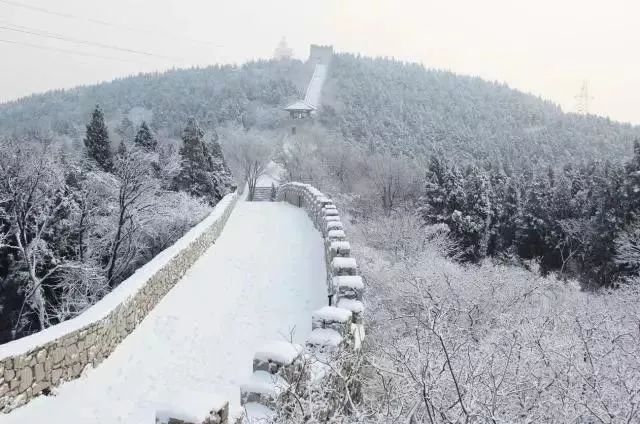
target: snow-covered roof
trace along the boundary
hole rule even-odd
[[[316,108],[302,100],[300,100],[284,108],[284,110],[289,111],[312,111],[316,109]]]

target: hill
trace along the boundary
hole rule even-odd
[[[594,159],[619,160],[631,156],[633,139],[640,137],[640,128],[612,121],[606,118],[565,113],[556,104],[510,88],[506,85],[444,71],[427,69],[420,65],[387,59],[375,59],[345,54],[334,56],[324,95],[325,105],[322,122],[329,127],[339,128],[344,137],[377,150],[390,150],[416,156],[437,152],[464,161],[518,162],[559,164],[568,161],[584,161]]]
[[[390,151],[420,158],[435,153],[464,162],[500,162],[517,168],[524,164],[544,166],[601,159],[620,161],[631,156],[633,139],[640,138],[640,128],[601,117],[565,113],[553,103],[498,83],[394,60],[341,54],[334,56],[323,95],[323,108],[318,120],[331,131],[337,130],[347,140],[367,147],[373,151]],[[0,134],[21,133],[37,128],[76,138],[82,137],[90,110],[99,103],[110,127],[115,128],[126,115],[134,124],[145,118],[155,131],[177,138],[187,117],[194,116],[205,129],[229,123],[262,129],[275,128],[285,124],[286,115],[279,109],[288,102],[301,97],[311,70],[300,61],[258,61],[239,66],[216,66],[138,75],[96,85],[39,94],[0,105]]]
[[[21,133],[37,129],[50,129],[55,133],[72,137],[82,135],[91,110],[99,103],[111,125],[119,123],[123,116],[128,116],[134,122],[146,119],[156,131],[163,129],[171,136],[178,137],[188,117],[195,117],[205,129],[228,122],[244,123],[251,126],[268,127],[276,125],[283,116],[279,112],[282,104],[300,95],[301,89],[294,85],[295,76],[304,73],[303,63],[296,61],[283,62],[269,61],[249,62],[242,66],[216,66],[166,71],[162,73],[142,74],[105,83],[66,90],[58,90],[35,95],[0,105],[0,134]]]

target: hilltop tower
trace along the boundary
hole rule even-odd
[[[274,52],[274,58],[277,60],[288,60],[292,58],[293,54],[293,49],[289,48],[285,37],[283,37]]]
[[[333,46],[327,46],[311,44],[310,49],[310,54],[308,62],[313,65],[329,65],[330,62],[333,55]]]

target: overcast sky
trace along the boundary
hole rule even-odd
[[[0,0],[0,101],[14,99],[31,93],[108,80],[129,74],[184,66],[234,62],[239,63],[255,58],[269,58],[281,37],[286,36],[297,57],[306,58],[310,43],[334,44],[336,50],[397,57],[434,67],[506,82],[514,87],[555,101],[568,111],[575,111],[576,97],[584,80],[590,82],[591,112],[640,125],[640,23],[640,1],[633,0],[315,0],[113,0],[96,2],[89,0]],[[24,32],[36,32],[152,54],[146,55],[41,37]],[[16,3],[55,11],[59,16],[17,6]],[[5,41],[27,43],[31,46],[10,44]],[[66,51],[43,50],[37,46]],[[70,51],[91,56],[73,55]]]

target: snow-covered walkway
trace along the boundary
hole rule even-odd
[[[303,210],[284,203],[253,203],[240,201],[218,240],[109,358],[82,378],[65,384],[59,388],[57,396],[41,397],[7,415],[0,415],[0,423],[15,424],[35,423],[76,424],[101,423],[152,424],[155,410],[192,391],[210,393],[231,401],[232,408],[239,405],[239,387],[251,374],[253,353],[266,341],[288,339],[290,330],[295,330],[294,340],[302,343],[311,329],[311,312],[325,304],[325,269],[322,239]]]
[[[320,105],[322,89],[327,75],[327,65],[323,64],[318,64],[315,68],[313,75],[308,85],[304,101],[308,104],[316,108]]]

